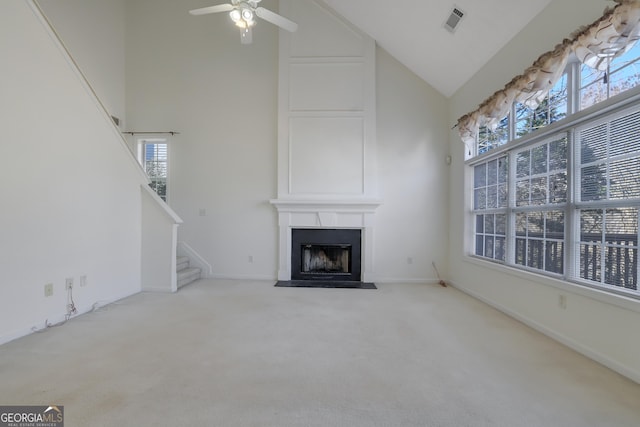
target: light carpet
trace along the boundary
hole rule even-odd
[[[173,294],[141,293],[72,320],[66,324],[0,346],[0,404],[65,405],[65,426],[369,426],[563,426],[640,426],[640,386],[451,287],[411,284],[379,284],[378,290],[273,287],[274,282],[216,281],[201,280]]]

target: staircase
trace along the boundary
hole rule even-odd
[[[189,258],[185,256],[177,256],[177,285],[178,289],[195,281],[201,278],[201,269],[196,267],[191,267]]]

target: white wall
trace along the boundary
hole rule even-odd
[[[377,120],[379,188],[383,204],[376,210],[376,249],[374,265],[380,281],[437,281],[431,262],[436,263],[441,274],[446,273],[448,248],[448,181],[449,167],[445,161],[448,150],[448,132],[449,124],[446,99],[396,60],[380,47],[377,51]]]
[[[141,202],[142,231],[141,240],[141,286],[143,291],[152,291],[173,292],[177,291],[177,273],[176,268],[177,246],[177,229],[180,222],[172,213],[159,208],[163,203],[156,194],[148,185],[144,184],[141,188],[142,197]]]
[[[450,134],[452,152],[454,158],[450,176],[451,195],[450,208],[450,234],[451,238],[449,278],[459,287],[591,357],[640,382],[640,332],[637,326],[640,322],[640,303],[620,297],[607,296],[595,291],[534,275],[493,267],[489,263],[472,260],[465,256],[465,229],[470,230],[468,211],[470,207],[465,198],[465,175],[470,178],[470,168],[465,168],[463,145],[455,131]],[[476,108],[478,104],[523,71],[542,53],[551,49],[577,28],[591,23],[600,17],[606,4],[598,0],[555,0],[500,52],[451,99],[451,121]],[[560,292],[567,296],[567,308],[561,311],[558,302]]]
[[[260,23],[254,30],[253,45],[241,45],[239,31],[231,25],[227,14],[190,16],[188,10],[207,5],[204,1],[136,0],[127,3],[127,113],[129,130],[161,131],[172,130],[182,133],[172,139],[170,177],[170,204],[184,221],[178,236],[211,264],[215,275],[229,277],[274,278],[276,269],[276,212],[267,200],[276,196],[277,54],[277,29],[268,23]],[[260,5],[273,9],[276,2],[264,1]],[[200,216],[200,210],[206,210],[205,216]]]
[[[253,45],[240,45],[240,36],[224,14],[194,17],[187,13],[189,9],[206,6],[204,1],[132,0],[127,3],[127,112],[128,130],[164,131],[173,130],[182,133],[172,139],[171,188],[171,205],[184,221],[178,236],[213,266],[214,277],[275,279],[277,274],[277,214],[268,201],[277,197],[277,117],[278,39],[277,27],[260,21],[254,30]],[[391,281],[425,281],[434,279],[431,261],[445,265],[447,227],[429,225],[429,219],[446,221],[445,212],[448,198],[442,177],[446,175],[444,156],[447,149],[447,120],[446,100],[387,55],[379,61],[378,91],[378,155],[381,195],[384,201],[376,227],[376,273]],[[265,0],[260,5],[277,12],[277,2]],[[198,215],[201,209],[206,209],[206,216]],[[407,264],[407,257],[413,257],[413,264]]]
[[[0,343],[30,332],[32,327],[43,327],[46,320],[53,323],[62,320],[66,312],[67,298],[64,288],[66,278],[71,277],[75,280],[74,299],[79,312],[86,311],[95,303],[106,303],[140,291],[140,185],[146,181],[108,117],[99,107],[26,1],[0,2],[0,55],[3,59],[0,105],[2,140],[0,154],[3,164],[0,170],[0,197],[3,207],[0,213]],[[44,297],[44,285],[53,283],[54,296]],[[79,279],[84,274],[87,279],[87,287],[79,287]]]
[[[125,118],[125,65],[124,61],[125,25],[124,13],[126,0],[39,0],[40,5],[78,64],[107,110],[110,114],[119,118],[123,127]]]

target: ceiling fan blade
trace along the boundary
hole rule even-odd
[[[269,10],[262,7],[257,7],[255,10],[255,14],[262,19],[286,30],[291,32],[295,32],[299,26],[292,21],[277,14]]]
[[[241,29],[240,33],[241,37],[241,44],[251,44],[252,42],[252,28],[248,27],[249,28]]]
[[[231,4],[219,4],[221,5],[216,5],[197,9],[191,10],[188,12],[193,15],[201,15],[214,13],[227,12],[233,10],[234,6]]]

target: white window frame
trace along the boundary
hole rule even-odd
[[[136,156],[143,169],[148,174],[145,157],[146,153],[146,146],[150,144],[166,144],[166,168],[165,191],[165,197],[159,196],[164,199],[167,204],[168,204],[170,200],[171,156],[171,145],[170,137],[165,135],[144,135],[146,136],[137,137],[135,141],[136,151]],[[153,181],[153,176],[148,178]]]
[[[559,121],[564,121],[581,111],[583,88],[599,85],[604,85],[604,99],[584,108],[585,111],[599,110],[609,99],[620,99],[624,94],[637,88],[640,84],[637,80],[635,85],[616,94],[612,94],[612,75],[616,75],[620,72],[631,67],[640,68],[640,41],[623,55],[610,61],[606,65],[606,70],[599,72],[593,70],[594,74],[602,73],[598,77],[583,87],[581,71],[589,68],[585,65],[579,62],[574,58],[569,62],[563,73],[563,78],[566,78],[567,103],[566,108],[566,117]],[[509,112],[505,118],[508,122],[506,129],[506,145],[520,139],[528,138],[528,134],[521,137],[517,137],[517,129],[518,125],[516,121],[517,103],[513,102],[510,107]],[[492,145],[488,150],[482,151],[480,146],[481,142],[479,138],[480,132],[478,132],[472,153],[469,153],[469,159],[484,155],[503,145],[498,144]],[[622,63],[614,61],[622,60],[630,52],[638,55],[632,59],[627,58]],[[605,83],[597,83],[599,79],[605,79]],[[543,127],[531,133],[539,133]]]
[[[505,155],[509,156],[509,206],[506,210],[507,214],[507,250],[506,261],[502,261],[475,255],[476,247],[476,214],[495,213],[491,210],[479,211],[474,209],[474,188],[473,179],[469,179],[470,184],[466,186],[469,217],[468,223],[473,225],[470,232],[465,235],[467,256],[485,262],[521,270],[523,274],[532,273],[539,274],[615,294],[640,299],[640,285],[636,291],[631,291],[611,285],[605,285],[588,280],[580,279],[580,218],[579,209],[592,203],[581,203],[579,199],[577,178],[580,172],[579,159],[574,155],[575,143],[574,131],[585,125],[615,114],[621,114],[640,107],[640,85],[634,88],[592,106],[582,111],[576,111],[578,101],[576,94],[580,85],[575,83],[575,78],[579,77],[578,64],[571,64],[568,69],[569,88],[568,111],[566,118],[537,131],[466,161],[470,176],[474,177],[474,167]],[[564,274],[556,274],[515,264],[515,212],[523,210],[515,207],[515,153],[524,148],[544,143],[564,133],[568,141],[567,160],[567,202],[561,208],[565,213]],[[629,201],[617,202],[600,203],[600,205],[629,206]],[[635,200],[632,204],[636,206]]]

